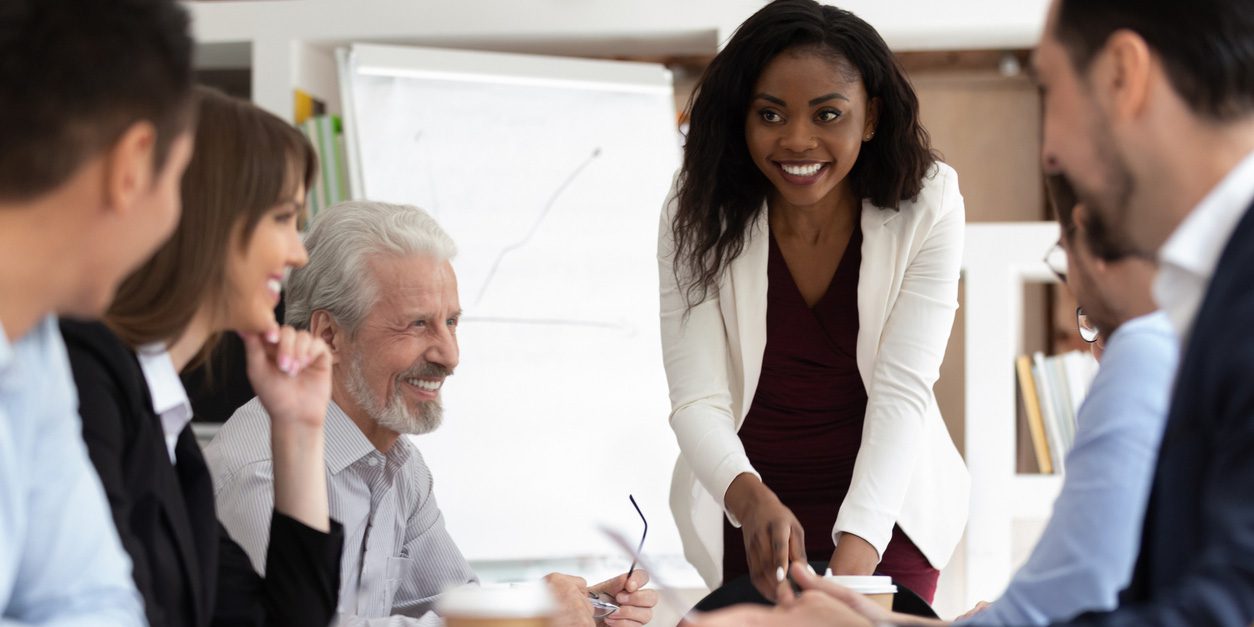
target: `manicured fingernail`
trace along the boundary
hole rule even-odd
[[[271,343],[276,343],[279,339],[279,330],[276,328],[272,328],[266,332],[265,337],[266,340]]]
[[[629,595],[625,593],[621,593],[617,595],[616,600],[620,605],[629,602]]]
[[[830,567],[825,570],[825,577],[829,577],[833,576],[831,568]]]
[[[815,575],[817,575],[817,573],[813,567],[810,565],[808,563],[806,567],[810,574]]]
[[[776,573],[777,581],[783,582],[785,578],[785,570],[782,566],[778,567]]]
[[[291,374],[293,367],[293,363],[291,357],[284,355],[279,357],[278,364],[280,370],[286,373]]]

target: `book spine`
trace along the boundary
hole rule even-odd
[[[1055,398],[1049,376],[1050,368],[1041,352],[1036,352],[1033,356],[1033,374],[1041,404],[1046,433],[1050,443],[1050,450],[1054,469],[1060,474],[1065,471],[1064,459],[1066,450],[1063,444]]]
[[[1031,359],[1027,356],[1019,356],[1016,361],[1016,368],[1020,385],[1029,430],[1039,470],[1045,474],[1052,474],[1054,470],[1042,415],[1040,401],[1032,374]]]

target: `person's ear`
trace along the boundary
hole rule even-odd
[[[1092,74],[1099,99],[1104,100],[1110,116],[1118,120],[1130,120],[1139,117],[1146,107],[1154,78],[1155,63],[1149,46],[1140,35],[1125,29],[1114,32],[1108,39],[1102,51],[1099,63],[1095,63]]]
[[[339,363],[341,353],[339,349],[343,347],[341,340],[345,339],[346,335],[335,319],[325,310],[317,310],[312,313],[310,324],[310,331],[312,335],[323,340],[327,346],[332,358],[332,365]]]
[[[1073,238],[1082,243],[1087,240],[1083,239],[1086,235],[1087,206],[1081,202],[1077,202],[1073,208],[1071,214],[1071,224],[1073,231]]]
[[[873,97],[868,101],[863,135],[864,141],[868,141],[875,135],[878,123],[881,105],[881,100],[877,97]]]
[[[126,128],[106,154],[104,173],[105,208],[113,212],[128,213],[137,203],[138,199],[148,192],[156,182],[156,176],[154,160],[157,137],[156,128],[150,121],[139,121]]]
[[[1097,255],[1091,255],[1087,265],[1091,268],[1093,274],[1098,275],[1105,274],[1109,266],[1109,262]]]

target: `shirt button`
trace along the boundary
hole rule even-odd
[[[372,458],[368,458],[367,462],[369,466],[373,467],[377,465],[378,463],[377,459],[370,457]]]

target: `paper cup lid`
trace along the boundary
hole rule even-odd
[[[439,614],[449,616],[489,618],[523,618],[544,617],[552,615],[555,609],[555,602],[546,585],[529,583],[511,586],[497,585],[465,585],[448,590],[441,595],[436,604],[436,609]]]
[[[829,575],[824,577],[824,580],[845,587],[862,594],[894,594],[898,591],[890,576],[835,576]]]

